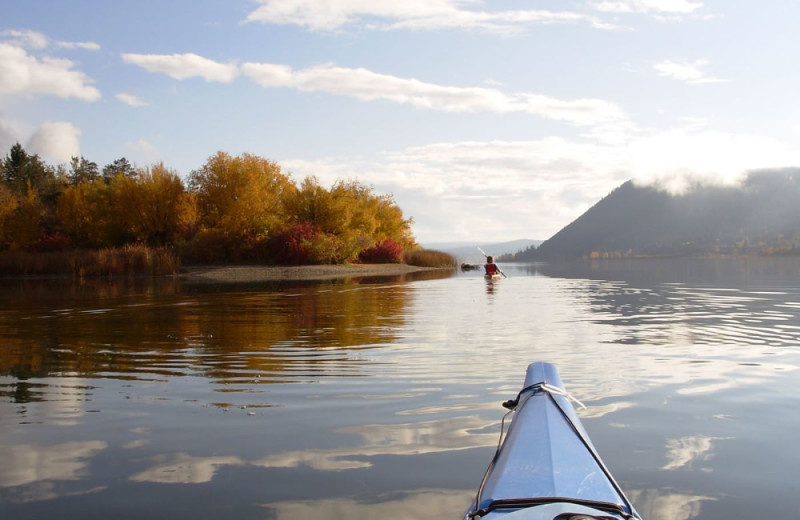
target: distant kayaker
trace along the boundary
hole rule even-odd
[[[484,266],[485,271],[486,275],[494,275],[500,273],[499,267],[495,264],[492,256],[487,256],[487,262]]]

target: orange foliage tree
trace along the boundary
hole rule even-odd
[[[414,242],[410,229],[412,220],[403,218],[402,212],[391,196],[376,196],[372,189],[356,181],[339,181],[329,190],[321,186],[317,178],[312,176],[305,179],[297,191],[287,204],[293,221],[297,224],[308,223],[320,231],[310,239],[309,249],[315,263],[338,263],[356,260],[361,252],[389,239],[405,247],[412,247]]]
[[[207,160],[204,166],[190,174],[189,186],[196,199],[199,216],[199,229],[194,250],[207,260],[231,260],[263,258],[267,241],[271,235],[280,231],[286,224],[287,217],[284,201],[296,188],[287,175],[283,173],[277,163],[249,154],[233,157],[222,151]]]
[[[4,249],[19,250],[33,246],[39,238],[41,233],[41,221],[43,214],[43,208],[35,191],[29,189],[24,193],[16,193],[0,184],[0,250]]]
[[[0,250],[6,249],[9,244],[10,235],[9,230],[13,221],[15,212],[18,206],[17,200],[13,192],[3,184],[0,184]]]
[[[116,221],[122,225],[132,240],[154,246],[159,246],[176,243],[191,232],[197,219],[197,214],[193,198],[185,189],[182,181],[178,174],[160,163],[151,167],[138,170],[136,175],[116,174],[110,181],[114,214]]]
[[[56,214],[64,231],[76,246],[88,248],[98,248],[119,245],[125,242],[121,224],[115,220],[112,212],[113,202],[111,189],[104,181],[99,179],[68,186],[59,198],[57,203]]]

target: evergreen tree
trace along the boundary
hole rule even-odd
[[[114,162],[103,167],[102,173],[103,178],[107,183],[116,176],[120,174],[129,178],[137,176],[137,172],[135,169],[125,157],[123,157],[112,161]]]
[[[95,180],[99,177],[99,172],[98,165],[94,162],[89,161],[83,157],[71,157],[69,179],[71,185],[76,185]]]
[[[27,193],[28,189],[33,189],[40,192],[50,185],[55,176],[52,168],[47,166],[38,156],[28,154],[20,144],[16,143],[11,148],[8,155],[4,158],[0,167],[2,171],[2,179],[11,190],[22,194]]]
[[[17,187],[24,176],[24,172],[28,164],[29,156],[22,146],[18,142],[10,148],[8,155],[3,159],[2,166],[3,180],[11,187]]]

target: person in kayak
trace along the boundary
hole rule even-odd
[[[487,262],[484,266],[486,276],[487,275],[494,275],[500,273],[499,267],[495,264],[492,256],[487,256]]]

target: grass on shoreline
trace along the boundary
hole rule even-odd
[[[458,261],[453,255],[435,250],[422,250],[407,251],[404,259],[406,264],[418,267],[427,267],[436,268],[457,267]]]
[[[21,276],[67,276],[77,278],[92,277],[139,276],[145,275],[154,276],[177,274],[180,268],[180,261],[176,253],[170,248],[155,248],[138,245],[127,245],[119,248],[109,248],[97,250],[81,250],[46,252],[7,251],[0,254],[0,276],[12,277]]]
[[[0,253],[0,277],[57,276],[78,278],[91,277],[150,276],[174,275],[179,273],[181,264],[179,256],[173,249],[164,247],[154,248],[141,245],[128,245],[118,248],[109,248],[97,250],[82,250],[43,252],[7,251]],[[446,267],[456,267],[457,261],[452,255],[434,250],[407,251],[403,262],[411,266],[439,268]]]

